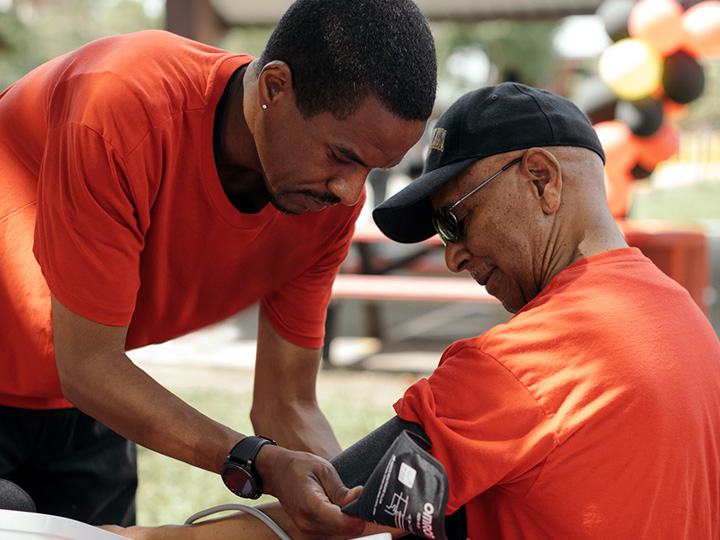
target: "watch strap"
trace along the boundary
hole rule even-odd
[[[242,466],[250,472],[259,490],[261,489],[261,481],[254,464],[255,459],[260,449],[267,444],[278,445],[274,440],[260,436],[247,436],[236,444],[231,450],[227,457],[227,461],[234,462]]]

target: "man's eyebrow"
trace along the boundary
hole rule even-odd
[[[356,153],[351,149],[341,146],[337,146],[338,152],[348,159],[357,163],[366,168],[369,168]]]

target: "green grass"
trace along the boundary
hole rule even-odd
[[[628,217],[642,219],[693,220],[699,220],[715,226],[720,217],[720,181],[712,182],[699,182],[686,186],[669,189],[638,189],[633,197]]]
[[[218,475],[198,469],[143,448],[139,448],[138,467],[140,480],[137,497],[138,524],[148,526],[172,523],[181,523],[195,512],[220,504],[233,503],[249,503],[234,496],[224,487]],[[378,399],[365,399],[361,392],[348,392],[348,379],[353,376],[362,377],[359,373],[344,375],[342,384],[334,384],[332,379],[324,383],[319,401],[342,447],[345,448],[386,421],[394,413],[389,405],[402,395],[394,391]],[[248,391],[237,391],[209,388],[171,389],[181,398],[215,420],[230,425],[244,433],[253,433],[248,417],[252,394]],[[266,495],[251,504],[264,503],[275,499]],[[381,377],[398,377],[396,374]]]
[[[237,502],[221,483],[217,475],[166,457],[145,448],[138,447],[138,463],[139,485],[137,496],[138,524],[145,525],[155,525],[171,523],[181,523],[195,512],[208,507],[229,502]],[[207,415],[221,422],[235,425],[242,433],[251,431],[250,423],[247,418],[251,397],[250,392],[238,393],[210,388],[193,389],[175,390],[179,397]]]

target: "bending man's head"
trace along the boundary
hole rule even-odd
[[[355,112],[363,98],[375,97],[393,114],[405,120],[427,121],[432,111],[437,83],[435,46],[427,21],[412,0],[296,0],[280,20],[260,58],[260,68],[273,60],[285,62],[291,68],[297,107],[306,118],[321,112],[329,112],[339,118],[346,117]]]

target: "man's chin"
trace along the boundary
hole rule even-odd
[[[289,215],[300,215],[307,211],[307,208],[299,209],[291,208],[285,205],[279,200],[275,198],[271,198],[271,203],[276,209],[282,213]]]

